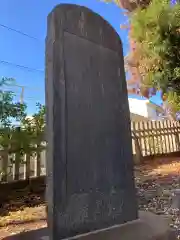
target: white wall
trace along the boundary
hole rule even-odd
[[[131,113],[136,114],[137,114],[146,118],[153,120],[159,120],[160,118],[157,113],[156,111],[156,107],[153,107],[147,103],[149,103],[149,100],[143,100],[131,98],[128,98],[129,104],[129,108]]]
[[[128,98],[129,104],[129,109],[131,113],[137,114],[141,116],[149,118],[148,117],[147,105],[146,104],[148,100],[141,100],[132,98]]]

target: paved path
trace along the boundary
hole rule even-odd
[[[48,236],[48,230],[47,228],[43,228],[41,229],[35,230],[28,232],[22,233],[8,237],[1,239],[4,240],[48,240],[48,237],[45,236]]]

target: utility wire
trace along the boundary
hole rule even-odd
[[[10,31],[12,31],[24,36],[32,39],[41,42],[39,41],[43,41],[39,39],[30,35],[23,32],[15,29],[7,26],[3,24],[0,24],[0,27],[2,27]]]
[[[11,89],[7,89],[7,87],[4,88],[3,86],[3,92],[6,93],[12,92],[14,96],[13,97],[14,101],[16,99],[20,99],[20,102],[23,103],[25,102],[23,101],[27,102],[25,101],[30,100],[35,102],[39,102],[43,101],[37,98],[39,98],[39,94],[38,96],[33,94],[33,97],[31,94],[31,97],[27,96],[27,93],[25,97],[25,87],[23,86],[18,86],[19,87],[22,89],[21,92],[17,91],[17,89],[14,92],[14,89],[10,88]],[[18,87],[16,86],[18,85],[14,85],[14,86]]]
[[[34,93],[32,97],[32,94],[30,97],[26,95],[25,94],[24,98],[31,99],[36,99],[36,97],[39,98],[39,95],[34,95]],[[14,98],[19,97],[21,96],[21,92],[14,92],[13,90]],[[4,93],[8,93],[12,91],[10,90],[4,89],[6,90],[3,90]],[[43,95],[42,94],[42,96],[43,96]]]
[[[24,85],[14,84],[10,84],[7,86],[3,86],[3,88],[9,89],[7,88],[12,89],[12,87],[19,88],[23,88],[31,90],[38,92],[42,92],[42,89],[40,88],[34,88]],[[13,90],[14,92],[14,89]]]
[[[40,99],[40,98],[33,97],[35,98],[31,97],[23,97],[25,98],[21,99],[22,98],[20,94],[19,97],[17,94],[14,98],[14,101],[20,101],[21,103],[25,103],[30,102],[36,104],[34,103],[40,102],[44,102],[44,98]]]
[[[0,64],[2,64],[11,66],[22,69],[33,72],[37,72],[44,73],[44,70],[39,69],[31,68],[27,66],[17,64],[6,61],[0,60]]]
[[[29,98],[33,98],[32,99],[37,97],[38,99],[39,97],[39,95],[35,94],[29,95],[31,94],[26,95],[28,94],[24,94],[25,96],[23,97],[27,98],[25,97]],[[12,91],[14,97],[18,97],[21,96],[21,92],[15,91],[17,92]],[[1,92],[7,93],[11,92],[11,90],[4,90]]]

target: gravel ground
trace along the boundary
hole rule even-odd
[[[150,211],[154,213],[168,216],[172,219],[172,223],[170,226],[176,231],[177,239],[180,239],[180,174],[180,160],[178,159],[173,161],[165,159],[167,161],[159,161],[154,164],[147,164],[135,168],[135,180],[140,210]],[[0,239],[4,239],[4,237],[11,236],[20,233],[32,230],[46,227],[45,214],[45,206],[41,204],[37,206],[22,207],[17,211],[11,211],[16,203],[14,202],[5,205],[6,210],[10,210],[9,216],[7,215],[0,217]],[[40,198],[40,196],[32,196],[35,198]]]
[[[164,188],[160,187],[158,181],[154,180],[150,180],[152,181],[147,181],[143,183],[137,183],[137,187],[139,199],[139,209],[152,212],[156,214],[164,215],[168,216],[172,219],[172,223],[170,226],[174,229],[175,229],[177,235],[177,239],[180,239],[180,213],[178,204],[180,203],[180,196],[176,196],[174,193],[174,188],[173,184],[177,186],[176,181],[175,179],[172,185],[170,184],[163,187]],[[180,189],[180,185],[178,184],[179,189]],[[179,181],[177,176],[177,182]]]
[[[136,185],[139,204],[139,209],[152,212],[156,214],[164,215],[168,216],[172,220],[171,227],[176,231],[177,239],[180,239],[180,174],[179,176],[180,170],[180,162],[178,158],[178,161],[174,161],[169,163],[161,163],[154,166],[150,166],[148,165],[144,166],[136,167],[135,175],[135,179]]]

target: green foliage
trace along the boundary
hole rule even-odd
[[[37,113],[36,113],[30,118],[24,118],[22,122],[22,127],[24,134],[25,132],[26,138],[28,135],[27,143],[29,143],[29,145],[28,146],[27,144],[26,153],[28,149],[32,152],[34,152],[34,149],[37,153],[37,149],[38,147],[38,151],[43,151],[41,150],[45,147],[41,146],[42,142],[45,142],[45,106],[39,103],[36,104],[36,105],[38,109]],[[36,146],[36,148],[33,147]]]
[[[2,87],[12,85],[14,82],[14,80],[9,78],[2,78],[0,81],[0,90],[0,127],[10,127],[11,125],[12,119],[13,119],[17,121],[21,121],[26,115],[25,110],[26,112],[26,105],[18,102],[13,102],[14,93],[10,91],[3,91],[3,89]]]
[[[180,3],[172,7],[169,2],[169,0],[152,0],[151,4],[145,9],[137,8],[130,16],[130,23],[132,27],[130,33],[131,37],[135,40],[137,44],[136,53],[136,58],[138,55],[138,60],[141,77],[141,82],[143,86],[154,87],[158,90],[162,90],[162,92],[166,94],[169,102],[172,106],[175,112],[180,110],[179,98],[180,100],[180,53],[179,49],[180,43]]]
[[[38,108],[38,112],[33,115],[32,119],[24,118],[20,127],[16,127],[12,126],[10,129],[10,127],[2,128],[2,130],[0,136],[0,143],[1,149],[5,150],[8,154],[16,153],[19,157],[18,156],[18,161],[23,162],[24,160],[23,156],[26,154],[32,155],[36,154],[36,155],[40,153],[46,146],[46,144],[42,144],[43,142],[45,143],[44,135],[45,125],[45,108],[42,104],[37,104]],[[13,163],[12,161],[11,164]]]
[[[0,150],[6,150],[9,154],[14,153],[18,153],[21,155],[27,153],[31,154],[35,152],[39,152],[43,150],[42,142],[44,141],[45,123],[45,106],[37,103],[38,112],[33,115],[29,118],[27,117],[26,108],[26,104],[14,103],[13,101],[14,93],[10,91],[6,91],[0,90],[0,125],[1,123],[0,132]],[[15,80],[4,78],[0,82],[0,87],[8,86],[13,84]],[[13,119],[19,122],[19,127],[15,127],[12,122]]]

